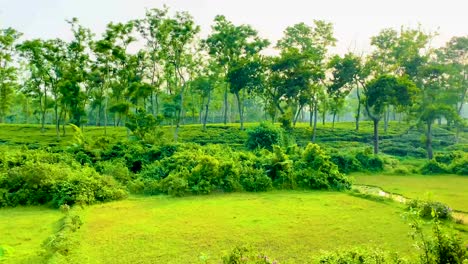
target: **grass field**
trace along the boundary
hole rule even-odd
[[[411,198],[429,199],[443,202],[454,208],[452,209],[468,212],[468,177],[464,176],[450,175],[413,175],[409,176],[395,175],[376,175],[354,174],[357,184],[361,184],[378,186],[388,192],[397,193],[405,196]]]
[[[72,236],[77,242],[63,263],[216,263],[235,246],[248,245],[283,263],[312,263],[323,250],[334,250],[342,248],[364,247],[385,249],[409,256],[415,253],[409,233],[408,223],[402,219],[403,206],[393,202],[381,202],[355,197],[346,193],[315,191],[274,191],[263,193],[243,193],[221,194],[175,198],[167,196],[133,196],[126,200],[95,205],[79,209],[84,225]],[[20,207],[12,209],[0,209],[0,246],[10,249],[6,258],[0,257],[0,263],[40,263],[41,258],[37,255],[40,251],[42,242],[50,235],[57,231],[62,214],[58,211],[41,207]],[[468,234],[462,233],[465,242],[468,242]]]
[[[402,209],[394,203],[387,204],[354,197],[344,193],[324,192],[306,192],[279,191],[257,194],[242,193],[181,198],[157,197],[135,197],[128,200],[93,206],[86,210],[84,220],[85,224],[80,233],[81,245],[69,260],[76,263],[105,263],[110,259],[115,263],[201,263],[200,258],[208,257],[210,263],[219,263],[221,256],[237,245],[251,245],[283,263],[307,263],[319,254],[321,250],[333,250],[340,247],[366,246],[383,248],[408,253],[412,251],[412,241],[408,235],[409,229],[407,225],[401,218]]]
[[[20,207],[16,208],[0,209],[0,247],[7,251],[3,258],[0,254],[0,263],[38,263],[40,260],[38,254],[41,249],[42,242],[58,228],[57,224],[62,215],[59,211],[45,207]]]

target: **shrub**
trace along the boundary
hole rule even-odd
[[[341,172],[346,173],[355,172],[364,170],[360,162],[359,161],[354,155],[346,153],[333,153],[331,156],[331,161],[336,164]]]
[[[356,248],[354,249],[340,250],[333,252],[329,252],[322,254],[319,259],[319,263],[326,264],[343,264],[347,263],[352,264],[371,264],[392,263],[396,264],[403,263],[407,263],[407,261],[399,256],[395,253],[391,253],[383,251],[379,249],[374,249]]]
[[[360,162],[362,167],[369,171],[376,172],[382,171],[384,167],[384,161],[378,156],[371,154],[367,152],[360,152],[356,154],[356,159]]]
[[[281,143],[281,134],[282,134],[281,130],[273,125],[265,123],[261,123],[260,125],[252,129],[247,131],[248,137],[246,143],[247,148],[252,150],[258,148],[264,148],[272,151],[273,145]]]
[[[265,254],[259,253],[252,249],[248,247],[242,246],[238,246],[233,249],[229,254],[223,257],[223,264],[243,264],[241,263],[250,264],[279,264],[279,262],[272,260],[267,256]]]
[[[123,159],[117,159],[116,160],[99,162],[96,165],[96,170],[102,174],[111,176],[122,183],[126,184],[128,181],[132,180],[133,176],[132,174],[126,166]]]
[[[447,173],[448,171],[447,167],[445,165],[438,162],[434,159],[431,159],[424,164],[420,171],[421,171],[421,173],[426,175],[429,174],[440,174]]]
[[[351,189],[351,181],[345,176],[339,172],[337,165],[332,162],[330,156],[322,149],[317,144],[309,143],[303,152],[300,160],[296,161],[294,165],[294,173],[299,186],[311,189],[334,189],[336,190]]]
[[[58,207],[63,204],[67,204],[71,205],[76,203],[89,204],[96,202],[113,200],[125,198],[127,194],[124,188],[110,176],[104,177],[99,174],[91,167],[83,167],[65,153],[58,155],[54,153],[49,153],[33,150],[35,151],[24,151],[20,152],[22,157],[27,161],[17,159],[17,157],[10,157],[9,160],[16,160],[14,163],[6,162],[9,168],[7,172],[0,173],[0,206],[34,205],[41,204],[51,204]]]
[[[468,250],[459,235],[452,230],[447,229],[442,226],[437,216],[429,222],[432,226],[432,235],[426,234],[424,226],[428,224],[428,223],[421,221],[413,211],[406,215],[409,216],[412,221],[409,226],[413,229],[411,235],[414,240],[416,240],[416,246],[419,251],[419,258],[421,263],[429,264],[450,263],[466,263],[468,260]]]
[[[178,172],[174,172],[164,179],[160,181],[160,185],[159,185],[161,192],[163,192],[170,195],[177,196],[184,196],[189,190],[189,185],[187,179],[189,175],[189,171],[186,169],[182,169],[182,170]]]
[[[452,161],[449,167],[449,171],[456,174],[463,175],[468,175],[468,154],[466,153],[463,154],[463,155],[457,158]]]
[[[407,205],[408,209],[417,211],[419,215],[420,216],[424,218],[432,218],[436,217],[440,219],[451,219],[452,215],[451,217],[452,210],[449,206],[437,201],[424,201],[416,199],[414,200],[409,201]]]
[[[268,177],[263,170],[251,168],[252,167],[247,167],[242,170],[240,178],[240,182],[242,186],[246,191],[253,192],[258,192],[267,191],[271,189],[272,189],[272,182],[271,178]]]

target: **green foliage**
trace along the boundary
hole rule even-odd
[[[375,249],[355,248],[356,249],[340,250],[333,252],[328,252],[323,254],[319,259],[318,263],[325,264],[372,264],[391,263],[393,264],[408,263],[406,260],[395,253],[390,253],[379,249]]]
[[[361,152],[356,154],[356,158],[362,165],[362,167],[369,171],[378,172],[378,171],[382,171],[384,167],[384,163],[382,159],[379,156],[371,154],[370,153],[365,151],[366,152]]]
[[[411,237],[416,241],[416,246],[419,250],[419,258],[421,263],[427,264],[450,263],[465,263],[468,259],[468,250],[459,235],[452,230],[442,226],[441,222],[440,222],[437,214],[434,210],[432,214],[434,219],[427,223],[421,221],[416,217],[414,212],[410,212],[408,215],[411,221],[410,226],[412,229]],[[432,225],[432,235],[426,235],[424,226],[428,224]]]
[[[110,176],[102,176],[90,167],[82,167],[77,163],[70,156],[63,153],[59,154],[49,153],[39,150],[29,151],[25,150],[11,153],[0,158],[0,163],[3,167],[0,171],[0,207],[7,206],[49,204],[57,207],[63,204],[91,204],[97,202],[116,200],[127,197],[127,193],[120,183]]]
[[[229,254],[223,257],[223,264],[243,264],[241,263],[250,264],[279,264],[279,262],[272,260],[264,254],[259,253],[249,247],[242,246],[238,246],[233,249]]]
[[[312,189],[332,189],[339,190],[350,189],[351,185],[351,181],[345,176],[339,172],[337,165],[332,162],[330,156],[316,144],[309,143],[302,154],[300,159],[294,164],[294,171],[298,185]]]
[[[240,179],[241,186],[247,191],[252,192],[256,192],[267,191],[271,189],[272,189],[272,182],[271,178],[268,177],[263,170],[259,169],[250,168],[246,167],[242,172]]]
[[[71,211],[69,206],[65,204],[60,207],[65,215],[60,222],[60,227],[58,231],[54,234],[48,237],[42,244],[42,246],[46,253],[45,258],[51,262],[54,260],[62,259],[71,253],[71,251],[79,244],[71,235],[78,230],[82,225],[83,223],[80,216],[72,209]]]
[[[283,131],[273,125],[266,123],[261,123],[260,125],[254,128],[247,131],[248,137],[246,142],[247,148],[252,150],[258,148],[263,148],[267,149],[271,151],[274,145],[280,144]]]
[[[145,142],[152,143],[160,142],[162,135],[163,137],[163,132],[159,126],[163,118],[159,116],[156,118],[151,114],[149,114],[145,111],[141,109],[137,109],[136,113],[128,114],[128,119],[124,126],[131,130],[134,135]]]
[[[407,208],[419,213],[417,214],[421,217],[430,219],[436,217],[439,219],[452,219],[452,209],[447,205],[443,203],[435,201],[426,201],[416,199],[410,200],[407,204]]]
[[[422,174],[440,174],[447,173],[448,171],[447,166],[443,164],[438,162],[434,159],[430,159],[432,160],[427,161],[420,170]]]

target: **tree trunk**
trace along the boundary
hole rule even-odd
[[[432,140],[432,121],[428,121],[427,124],[426,144],[427,152],[428,159],[431,160],[433,157]]]
[[[208,92],[208,97],[207,102],[205,106],[205,115],[203,121],[203,131],[206,131],[206,127],[208,116],[209,110],[209,106],[211,99],[211,92],[212,91]]]
[[[309,110],[309,126],[312,127],[313,125],[313,119],[312,121],[314,114],[313,115],[313,110],[311,107]]]
[[[334,129],[336,115],[336,113],[334,110],[333,114],[332,123],[332,132]]]
[[[41,128],[41,132],[44,133],[45,131],[45,120],[47,104],[47,99],[46,90],[44,87],[44,100],[42,112]]]
[[[317,119],[318,113],[317,106],[317,102],[315,102],[314,105],[314,116],[313,129],[312,142],[315,142],[316,140],[316,135]]]
[[[238,109],[240,121],[240,130],[244,130],[244,124],[243,115],[243,111],[242,102],[240,98],[239,92],[236,92],[235,94],[237,101],[238,105]]]
[[[59,140],[60,138],[60,118],[58,113],[58,109],[57,98],[55,98],[54,112],[55,116],[56,130],[56,135]]]
[[[326,112],[325,110],[322,114],[322,125],[325,125]]]
[[[107,133],[107,129],[108,115],[107,108],[108,110],[108,100],[106,97],[105,101],[104,112],[104,134],[106,137]]]
[[[305,105],[301,105],[295,115],[293,122],[293,126],[296,127],[296,124],[298,120],[304,106]]]
[[[384,114],[384,131],[385,135],[387,133],[389,120],[390,110],[388,106],[387,106],[386,110]]]
[[[378,154],[379,152],[379,142],[378,127],[379,119],[375,119],[374,117],[373,121],[374,129],[374,154]]]
[[[223,121],[225,125],[227,124],[228,116],[228,84],[226,83],[224,94],[224,104],[223,108],[224,114],[223,112],[224,118],[224,120]]]
[[[359,131],[360,111],[361,113],[361,101],[360,96],[359,87],[357,87],[357,91],[358,105],[356,117],[356,127],[355,125],[356,131]]]

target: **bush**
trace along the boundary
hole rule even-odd
[[[344,175],[339,172],[337,165],[332,162],[330,156],[326,154],[324,150],[320,148],[317,144],[309,143],[303,152],[300,160],[296,161],[294,165],[294,172],[298,185],[310,189],[324,189],[345,190],[351,188],[351,181]]]
[[[111,176],[120,182],[125,184],[130,181],[132,180],[133,176],[132,174],[126,166],[123,159],[116,159],[116,160],[110,161],[98,162],[96,165],[96,170],[100,173],[104,175],[108,175]]]
[[[416,199],[414,200],[409,201],[407,205],[408,209],[417,211],[420,217],[426,218],[430,219],[436,217],[440,219],[451,219],[452,217],[451,212],[452,214],[452,210],[449,206],[437,201],[424,201]]]
[[[274,145],[281,143],[281,136],[282,132],[280,128],[278,128],[273,125],[265,123],[261,123],[260,125],[252,129],[247,131],[248,137],[246,143],[247,148],[252,150],[258,148],[263,148],[267,149],[271,151]]]
[[[258,192],[267,191],[271,189],[272,189],[272,182],[271,178],[268,177],[263,170],[251,168],[248,167],[243,169],[241,173],[240,182],[242,186],[246,191],[253,192]]]
[[[160,188],[161,192],[171,195],[176,196],[184,196],[189,190],[189,185],[187,179],[189,175],[189,171],[185,169],[178,172],[174,172],[160,182]]]
[[[364,170],[360,162],[359,161],[354,155],[345,153],[333,153],[331,156],[331,161],[336,164],[341,172],[346,173],[362,171]]]
[[[434,159],[431,159],[424,164],[420,171],[421,171],[421,173],[426,175],[431,174],[440,174],[447,173],[448,171],[447,167],[445,165],[438,162]]]
[[[356,154],[356,158],[361,164],[362,168],[366,169],[367,171],[378,172],[383,170],[384,168],[384,161],[378,156],[371,154],[368,152],[360,152]]]
[[[3,160],[8,170],[4,172],[0,172],[0,206],[34,205],[43,204],[51,204],[57,207],[63,204],[67,204],[71,205],[77,203],[83,204],[120,199],[125,198],[127,194],[122,185],[109,176],[103,177],[92,168],[82,166],[65,153],[60,155],[53,153],[49,153],[37,150],[31,151],[26,150],[15,153],[11,156]],[[22,159],[18,159],[21,155]]]
[[[223,264],[243,264],[241,263],[250,264],[279,264],[279,262],[272,260],[267,256],[265,254],[259,253],[252,249],[247,247],[241,246],[237,247],[235,247],[229,254],[223,257]]]
[[[357,248],[353,249],[343,250],[332,252],[328,252],[323,254],[319,259],[319,263],[326,264],[372,264],[391,263],[398,264],[403,263],[407,263],[407,261],[396,254],[383,251],[379,249],[372,249]]]
[[[468,175],[468,154],[466,153],[465,153],[459,157],[454,159],[449,166],[449,171],[456,174],[463,175]]]

